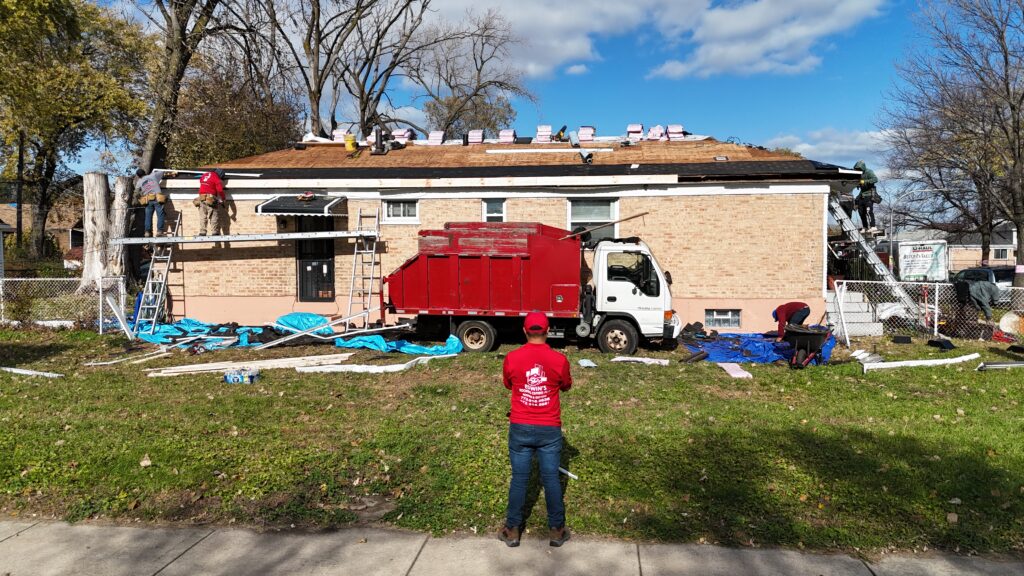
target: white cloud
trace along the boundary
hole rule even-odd
[[[590,0],[583,2],[559,2],[552,0],[517,0],[514,4],[500,0],[435,0],[434,6],[444,18],[460,19],[470,7],[478,12],[493,8],[499,9],[525,43],[515,49],[515,59],[528,76],[548,76],[568,62],[596,61],[601,58],[594,44],[596,38],[617,36],[656,37],[658,43],[677,54],[653,70],[649,76],[674,78],[723,74],[780,73],[792,74],[811,70],[820,64],[821,58],[815,51],[822,39],[850,29],[862,21],[878,15],[884,0],[738,0],[729,2],[705,0]],[[567,74],[580,64],[564,69]]]
[[[565,73],[569,75],[581,75],[585,74],[589,72],[589,67],[584,64],[576,64],[570,66],[566,68]]]
[[[886,151],[885,133],[881,131],[840,131],[830,127],[810,132],[803,136],[790,134],[778,136],[764,143],[767,148],[785,147],[795,151],[809,159],[851,168],[860,159],[882,176],[884,164],[884,155]]]

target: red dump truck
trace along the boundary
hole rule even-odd
[[[682,327],[672,308],[671,275],[663,271],[646,245],[637,238],[600,241],[593,250],[593,270],[587,265],[579,235],[537,223],[474,223],[448,223],[443,230],[421,230],[418,253],[383,279],[382,310],[406,316],[416,315],[419,328],[453,330],[468,351],[486,352],[494,348],[502,334],[520,337],[523,316],[532,311],[544,312],[550,319],[550,337],[563,337],[574,333],[580,340],[594,338],[602,352],[633,354],[641,340],[674,342]]]

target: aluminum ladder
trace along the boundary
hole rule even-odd
[[[918,313],[920,306],[903,288],[886,264],[878,257],[873,248],[861,233],[859,229],[847,213],[836,196],[830,194],[829,203],[829,212],[841,227],[845,235],[858,245],[864,259],[872,269],[879,279],[889,286],[902,305],[910,312]]]
[[[380,217],[379,209],[371,211],[359,208],[357,212],[355,231],[363,233],[355,237],[349,295],[348,320],[345,324],[347,330],[352,329],[356,319],[363,318],[363,328],[369,328],[369,315],[373,310],[373,297],[380,294],[380,268],[378,248]]]
[[[167,280],[173,254],[173,244],[151,244],[153,251],[140,305],[134,325],[135,330],[145,322],[150,322],[147,330],[150,334],[154,333],[157,322],[164,314],[167,290]],[[180,236],[181,220],[181,215],[179,214],[173,225],[173,231],[171,235],[176,237]]]

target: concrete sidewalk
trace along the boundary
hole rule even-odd
[[[573,575],[830,576],[1004,576],[1024,574],[1024,562],[1005,562],[941,555],[889,556],[872,565],[850,556],[808,554],[787,550],[744,550],[702,545],[639,544],[575,537],[562,548],[549,548],[547,541],[528,534],[521,547],[510,549],[491,536],[433,538],[419,533],[359,527],[324,533],[259,533],[242,529],[208,528],[150,528],[102,526],[56,522],[26,522],[0,521],[0,576],[141,576],[218,575],[229,576],[313,575],[402,576]]]

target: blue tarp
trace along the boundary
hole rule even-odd
[[[708,353],[707,362],[753,363],[769,364],[781,360],[788,362],[794,354],[794,350],[787,342],[775,342],[775,338],[768,338],[761,334],[720,334],[718,340],[712,341],[702,341],[698,345],[684,344],[692,352],[704,351]],[[827,362],[836,343],[835,337],[830,335],[826,343],[822,346],[821,363]],[[819,364],[817,357],[813,363]]]
[[[195,336],[209,336],[222,337],[226,339],[236,336],[240,339],[232,346],[255,346],[259,343],[249,343],[249,334],[261,334],[264,328],[254,327],[240,327],[232,329],[226,326],[219,326],[205,323],[194,319],[186,318],[172,324],[158,324],[152,334],[148,333],[149,322],[142,322],[138,328],[137,338],[155,344],[170,344],[173,339],[185,338]],[[222,348],[222,340],[207,339],[201,344],[208,349]],[[195,341],[180,345],[185,346],[193,345]]]
[[[456,336],[450,334],[444,344],[429,347],[413,344],[405,340],[387,341],[380,335],[368,335],[364,336],[357,336],[347,339],[339,338],[335,340],[335,346],[345,348],[362,348],[384,352],[391,352],[395,351],[407,354],[436,356],[460,353],[463,349],[461,342]]]
[[[304,332],[318,326],[324,326],[320,330],[316,330],[313,334],[329,336],[333,333],[333,329],[326,324],[330,323],[326,317],[317,314],[302,312],[295,312],[279,317],[275,322],[276,325],[295,332]]]

